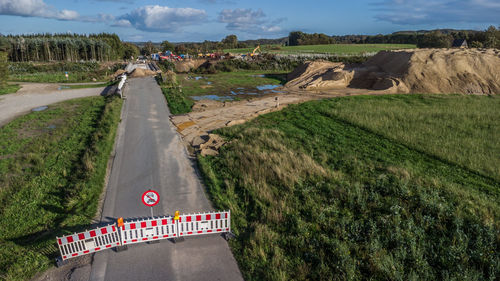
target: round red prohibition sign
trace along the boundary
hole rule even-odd
[[[144,192],[142,196],[142,202],[147,206],[152,207],[158,204],[160,199],[159,193],[153,190],[149,190],[145,192]]]

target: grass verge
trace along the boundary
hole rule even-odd
[[[111,82],[104,83],[92,84],[74,85],[64,85],[64,87],[68,87],[70,89],[78,89],[91,88],[95,88],[106,87],[114,85],[118,83],[120,81],[109,81]]]
[[[6,86],[2,87],[0,87],[0,95],[8,94],[12,93],[16,93],[21,87],[19,85],[15,84],[7,84]]]
[[[465,106],[472,101],[463,96],[427,97],[415,95],[411,96],[391,96],[392,102],[386,104],[387,97],[350,97],[293,105],[281,111],[263,115],[245,124],[216,131],[230,141],[220,152],[219,156],[198,157],[211,199],[218,209],[231,209],[233,230],[237,236],[230,244],[246,280],[495,280],[499,278],[500,228],[500,181],[476,172],[471,166],[459,164],[450,160],[444,161],[433,153],[431,146],[418,146],[381,126],[374,111],[393,112],[388,116],[398,127],[408,123],[407,135],[411,135],[423,129],[428,140],[443,138],[442,143],[454,142],[454,130],[477,136],[492,134],[491,126],[497,126],[499,121],[477,111],[489,112],[498,106],[486,97],[471,97],[480,100],[483,108]],[[433,109],[429,114],[437,121],[419,125],[414,124],[413,115],[398,115],[406,102],[418,104],[423,103]],[[464,116],[479,116],[476,124],[486,124],[490,126],[472,126],[462,122],[461,115],[444,114],[448,109],[439,103],[463,104],[460,108]],[[371,116],[371,127],[354,122],[354,115]],[[454,123],[456,128],[442,131],[441,124]],[[356,107],[367,99],[374,106],[369,110],[364,106]],[[482,153],[498,155],[497,147]]]
[[[122,100],[114,98],[93,97],[68,101],[50,106],[47,110],[28,114],[13,121],[0,129],[0,227],[0,278],[8,280],[25,280],[50,267],[58,253],[55,237],[87,228],[97,211],[99,197],[102,191],[107,164],[113,145],[120,116]]]

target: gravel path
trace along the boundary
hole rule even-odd
[[[14,94],[9,94],[0,96],[0,126],[4,125],[16,117],[30,111],[31,109],[71,99],[93,96],[99,96],[104,92],[105,88],[93,88],[64,90],[57,90],[58,84],[52,84],[30,83],[28,84],[22,84],[23,88]]]

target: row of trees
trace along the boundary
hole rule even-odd
[[[5,38],[9,43],[10,47],[8,53],[9,60],[13,62],[42,61],[107,61],[128,58],[138,54],[139,50],[135,45],[122,42],[116,34],[101,33],[101,34],[80,35],[76,34],[44,34],[8,36]]]
[[[171,51],[177,54],[188,54],[195,55],[199,53],[214,52],[223,52],[224,49],[245,48],[254,46],[256,44],[248,44],[245,42],[240,42],[236,35],[229,35],[220,41],[206,41],[199,43],[179,43],[175,44],[165,40],[159,46],[155,46],[151,41],[147,42],[142,46],[141,50],[141,54],[147,55],[161,51],[162,52]],[[253,41],[257,42],[256,40]]]
[[[288,42],[289,46],[306,45],[329,44],[345,43],[346,44],[379,44],[383,43],[392,44],[415,44],[419,47],[423,48],[428,47],[441,48],[450,47],[454,39],[466,39],[471,47],[500,48],[500,30],[491,25],[487,30],[483,31],[463,30],[443,30],[427,31],[401,32],[385,35],[356,35],[330,36],[323,34],[313,33],[315,34],[309,34],[298,31],[289,33]]]
[[[0,37],[0,89],[4,87],[5,87],[8,77],[8,65],[7,61],[8,51],[10,47],[10,45],[8,41],[5,37],[1,36]]]

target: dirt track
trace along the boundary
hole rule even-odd
[[[60,84],[28,83],[21,83],[22,88],[17,93],[4,95],[0,96],[0,126],[4,125],[14,118],[34,108],[51,104],[66,100],[85,97],[102,95],[106,88],[103,87],[99,88],[71,89],[72,90],[58,90]]]
[[[248,101],[233,102],[229,102],[225,104],[218,102],[205,100],[196,103],[193,112],[184,115],[172,116],[171,119],[174,124],[186,143],[195,147],[207,141],[209,133],[214,130],[219,128],[241,124],[262,114],[280,110],[290,104],[295,104],[313,100],[354,95],[374,95],[387,94],[387,91],[374,91],[355,89],[343,89],[341,90],[335,90],[318,92],[304,91],[291,91],[285,94],[278,94]],[[278,97],[279,107],[277,107],[276,97]]]

